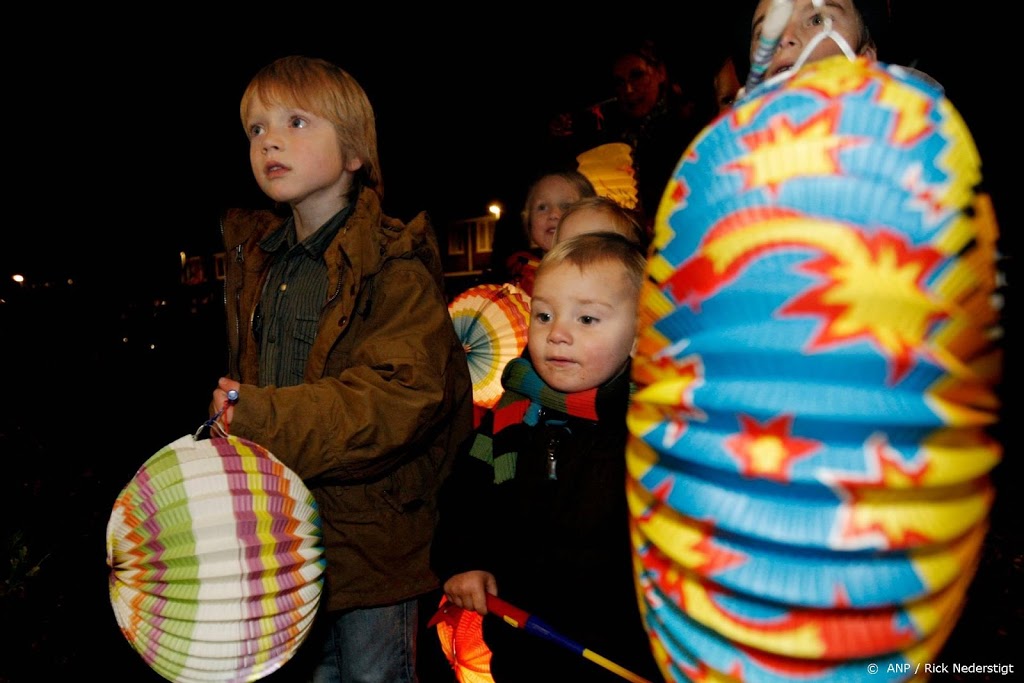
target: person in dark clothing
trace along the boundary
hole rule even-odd
[[[631,355],[635,349],[637,308],[645,261],[641,247],[617,233],[599,232],[580,235],[556,244],[542,260],[536,274],[527,353],[507,364],[502,379],[505,392],[465,445],[442,492],[441,515],[433,556],[447,599],[461,608],[487,614],[486,595],[490,593],[542,619],[561,634],[642,677],[661,680],[642,619],[633,574],[626,492],[625,449],[627,434],[625,419],[631,393]],[[570,650],[493,618],[483,619],[483,637],[492,651],[491,674],[498,683],[545,680],[574,681],[622,681],[617,675]]]
[[[642,40],[619,51],[612,61],[611,72],[615,97],[593,106],[585,113],[559,115],[549,124],[549,137],[556,154],[574,157],[594,147],[613,142],[623,142],[630,145],[639,203],[634,208],[641,213],[648,228],[653,225],[654,215],[670,177],[688,144],[716,113],[709,97],[696,97],[682,88],[671,76],[665,61],[659,54],[653,41]]]

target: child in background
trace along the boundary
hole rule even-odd
[[[437,516],[436,498],[458,445],[471,430],[471,386],[464,349],[457,338],[444,299],[439,250],[429,219],[422,213],[406,224],[382,214],[374,112],[362,88],[347,72],[323,60],[292,55],[273,62],[256,74],[242,96],[240,111],[255,179],[268,198],[291,208],[286,221],[268,211],[230,210],[221,221],[226,249],[225,293],[229,350],[229,377],[221,377],[213,394],[213,410],[225,408],[220,424],[223,431],[261,444],[304,480],[320,507],[327,565],[317,627],[288,669],[292,677],[306,672],[297,662],[309,656],[316,681],[415,682],[418,600],[441,585],[428,563]],[[231,390],[238,392],[236,404],[226,400]]]
[[[870,60],[879,60],[879,39],[888,35],[891,21],[889,0],[793,0],[791,14],[779,38],[779,42],[765,71],[763,80],[769,80],[789,72],[806,64],[843,54],[850,58],[864,57]],[[750,53],[752,63],[757,49],[765,19],[775,0],[759,0],[756,4],[751,26]],[[941,91],[944,87],[928,74],[914,67],[889,64],[928,83]],[[739,97],[745,96],[745,87],[739,91]]]
[[[575,170],[545,172],[530,185],[521,214],[522,225],[528,247],[514,252],[507,259],[505,265],[512,283],[531,293],[534,273],[541,257],[553,247],[556,228],[563,214],[570,205],[583,198],[597,196],[594,186],[586,176]]]
[[[880,0],[830,0],[818,7],[815,0],[795,0],[790,17],[780,37],[776,50],[764,75],[765,80],[791,69],[796,65],[806,47],[830,25],[832,36],[820,40],[805,58],[803,64],[850,52],[854,55],[877,59],[877,48],[865,17],[858,5],[863,4],[866,11],[876,13],[875,6]],[[761,34],[767,12],[777,0],[760,0],[755,7],[751,27],[750,53],[752,62]]]
[[[457,606],[485,615],[488,592],[544,620],[560,633],[621,666],[653,681],[661,680],[640,615],[633,575],[625,487],[626,413],[631,393],[630,363],[636,341],[638,300],[646,258],[637,244],[617,234],[595,232],[560,242],[544,256],[536,273],[527,354],[507,364],[503,377],[504,395],[468,441],[443,492],[435,559],[447,598]],[[622,681],[618,676],[573,652],[493,618],[483,620],[484,638],[492,651],[491,672],[495,681]]]
[[[610,232],[619,234],[639,245],[646,251],[648,241],[646,232],[635,212],[626,209],[608,197],[598,196],[579,200],[570,206],[562,217],[555,234],[555,245],[581,234],[599,232]]]
[[[731,108],[742,86],[740,82],[734,58],[728,54],[723,60],[713,77],[713,88],[717,107],[718,115],[723,114]]]
[[[528,192],[524,208],[521,214],[524,226],[531,248],[536,248],[545,253],[551,249],[554,244],[555,232],[563,214],[572,204],[584,198],[596,196],[596,191],[589,179],[578,171],[563,171],[544,175],[533,184]]]

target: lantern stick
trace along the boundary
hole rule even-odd
[[[505,623],[551,641],[578,654],[624,679],[634,683],[651,683],[651,682],[603,656],[588,649],[557,632],[543,621],[521,609],[488,593],[486,597],[488,611],[502,618]],[[450,603],[445,603],[428,623],[428,627],[433,626],[443,619],[452,623],[454,610],[462,609]]]
[[[762,24],[757,46],[751,64],[744,90],[747,93],[761,82],[774,54],[782,33],[791,16],[793,9],[793,0],[774,0],[767,12]]]

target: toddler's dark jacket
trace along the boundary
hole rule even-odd
[[[564,395],[542,384],[526,356],[508,363],[502,376],[506,392],[496,408],[488,412],[460,455],[442,494],[442,517],[434,555],[442,581],[465,570],[488,570],[496,576],[500,598],[534,615],[577,643],[651,680],[661,680],[642,624],[634,585],[625,488],[626,413],[630,394],[629,366],[598,390]],[[496,681],[622,681],[618,677],[580,655],[489,616],[484,619],[484,636],[493,653],[492,672]],[[507,461],[514,451],[514,467]]]

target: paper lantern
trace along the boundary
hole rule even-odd
[[[458,683],[495,683],[490,671],[490,663],[492,654],[483,637],[483,616],[476,612],[455,607],[446,597],[442,597],[438,611],[430,621],[427,627],[436,627],[437,635],[442,650],[452,669]]]
[[[495,406],[503,393],[501,378],[505,365],[512,359],[520,356],[526,347],[528,337],[530,296],[515,284],[478,284],[457,295],[448,306],[457,335],[465,348],[473,389],[473,402],[478,408],[487,409]]]
[[[880,666],[872,681],[904,680],[914,673],[896,665],[933,659],[955,624],[977,563],[995,493],[989,474],[1001,458],[1001,446],[989,434],[999,409],[995,388],[1001,373],[994,220],[978,187],[981,178],[978,154],[960,115],[936,87],[901,68],[840,56],[807,65],[786,81],[757,87],[690,143],[662,197],[641,302],[638,350],[632,369],[638,389],[629,408],[628,486],[638,583],[649,633],[669,681],[726,676],[743,681],[862,681],[869,662]]]
[[[234,436],[197,441],[189,434],[164,447],[145,462],[117,498],[107,528],[107,555],[110,599],[119,627],[132,646],[156,672],[170,681],[253,681],[272,673],[292,657],[309,632],[321,596],[325,564],[318,507],[311,493],[297,476],[261,446]]]
[[[608,197],[626,209],[634,209],[638,205],[637,184],[630,145],[624,143],[607,143],[588,150],[577,156],[577,170],[590,180],[599,196]]]

